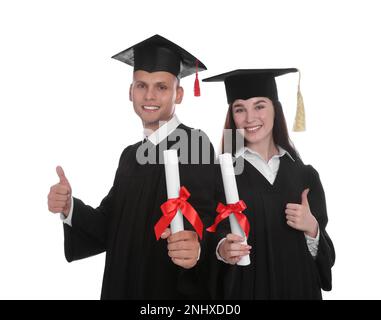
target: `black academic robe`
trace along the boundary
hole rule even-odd
[[[325,229],[328,221],[324,191],[317,171],[311,166],[306,166],[299,160],[294,161],[286,155],[280,158],[280,166],[273,186],[266,179],[255,167],[245,160],[243,173],[236,176],[237,185],[240,198],[246,203],[247,208],[244,212],[248,218],[251,226],[247,244],[252,246],[250,257],[252,263],[248,266],[229,265],[218,261],[218,268],[213,272],[219,272],[219,278],[215,280],[213,296],[225,299],[322,299],[321,290],[331,290],[331,268],[334,264],[335,256],[333,244]],[[320,230],[320,237],[316,261],[312,256],[308,249],[304,233],[287,226],[285,208],[287,203],[301,203],[302,190],[309,188],[308,198],[311,211],[318,221]],[[224,221],[219,230],[221,236],[228,226],[228,222]]]
[[[207,227],[211,222],[216,205],[214,201],[215,195],[215,176],[218,172],[218,168],[214,163],[214,152],[213,147],[204,133],[181,124],[176,130],[157,146],[152,145],[148,140],[142,148],[142,141],[126,148],[121,155],[113,186],[98,208],[94,209],[84,204],[81,200],[74,198],[74,209],[72,219],[72,227],[64,224],[65,246],[65,254],[68,262],[106,251],[106,256],[101,299],[200,299],[209,298],[204,282],[199,280],[199,270],[205,270],[204,262],[206,251],[205,231],[201,246],[201,255],[196,267],[187,270],[174,264],[168,255],[167,240],[155,240],[154,227],[162,215],[160,207],[167,199],[164,164],[139,164],[135,155],[143,150],[145,155],[154,150],[153,157],[162,160],[162,149],[178,149],[180,145],[189,151],[180,160],[179,170],[181,186],[185,186],[191,195],[188,201],[196,210]],[[184,217],[185,229],[194,230],[188,222]],[[201,142],[198,151],[194,148],[197,142]],[[210,164],[198,164],[202,159]]]

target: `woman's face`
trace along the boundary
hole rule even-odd
[[[232,107],[232,116],[237,129],[243,129],[243,133],[247,144],[256,144],[270,141],[272,138],[272,131],[274,123],[274,107],[272,101],[265,97],[254,97],[246,100],[238,99],[233,102]]]

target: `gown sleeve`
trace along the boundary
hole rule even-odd
[[[321,288],[326,291],[330,291],[332,288],[332,279],[331,268],[333,267],[335,260],[335,252],[333,244],[326,230],[326,227],[328,222],[328,218],[326,206],[325,194],[320,179],[318,172],[311,166],[307,166],[309,181],[308,186],[310,190],[308,197],[310,208],[312,213],[318,221],[320,230],[320,237],[317,255],[315,261],[319,276]]]
[[[64,223],[64,249],[66,260],[69,262],[89,257],[104,252],[106,249],[107,221],[108,214],[112,209],[116,177],[115,177],[113,186],[106,197],[100,203],[99,207],[95,208],[85,204],[79,199],[73,197],[74,207],[72,221],[72,227]],[[119,167],[126,153],[128,148],[126,148],[123,152],[120,158]]]

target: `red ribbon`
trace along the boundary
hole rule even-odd
[[[207,231],[211,232],[215,232],[216,230],[217,225],[223,220],[227,218],[230,214],[234,214],[239,224],[246,235],[247,238],[249,233],[250,227],[249,222],[246,216],[241,212],[247,208],[246,205],[243,200],[239,200],[237,203],[225,205],[221,203],[219,203],[216,210],[218,214],[216,218],[215,219],[214,224],[208,228],[207,227]]]
[[[179,196],[178,198],[169,199],[161,205],[161,210],[163,215],[154,227],[156,238],[158,240],[164,231],[171,222],[175,216],[178,210],[183,214],[192,225],[201,239],[202,239],[203,224],[197,212],[191,205],[187,200],[190,196],[189,192],[183,185],[180,189]]]

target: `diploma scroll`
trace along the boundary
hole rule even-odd
[[[165,172],[166,179],[167,193],[168,199],[178,198],[180,189],[180,182],[178,161],[177,150],[165,150],[163,153],[164,158]],[[170,224],[172,234],[184,230],[183,215],[179,209]]]
[[[235,176],[233,164],[232,157],[230,153],[223,153],[225,154],[219,155],[219,159],[222,175],[225,194],[227,204],[233,204],[238,202],[239,198]],[[234,214],[229,214],[229,220],[232,233],[240,236],[244,238],[243,244],[247,245],[247,241],[246,236],[244,232],[238,222]],[[247,255],[242,257],[240,261],[236,265],[245,266],[250,264],[250,257],[251,256]]]

